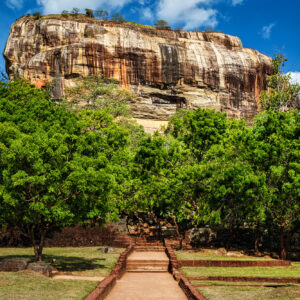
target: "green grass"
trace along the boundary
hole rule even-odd
[[[209,252],[211,253],[201,252],[193,252],[181,250],[179,251],[175,251],[178,260],[236,260],[241,261],[254,260],[266,261],[272,259],[265,259],[262,257],[252,257],[254,256],[238,257],[239,258],[226,256],[217,255],[213,253],[214,251]]]
[[[114,253],[105,254],[98,250],[99,247],[91,247],[77,248],[68,247],[64,248],[45,248],[43,252],[44,255],[43,260],[50,263],[52,259],[56,259],[56,263],[51,264],[61,272],[66,272],[81,276],[107,276],[111,271],[117,261],[120,254],[124,249],[115,249]],[[34,260],[32,248],[0,248],[0,260],[9,257],[28,257]]]
[[[231,267],[183,267],[182,270],[187,277],[198,277],[219,276],[224,276],[247,277],[276,277],[283,278],[287,277],[300,278],[300,267],[296,266],[292,266],[290,267],[249,267],[245,268]]]
[[[14,273],[0,272],[0,299],[15,300],[21,299],[24,300],[42,300],[75,299],[80,300],[95,288],[98,282],[67,280],[56,280],[40,275],[35,275],[28,272],[18,272]]]
[[[231,286],[233,285],[236,286],[250,285],[248,286],[255,285],[262,285],[273,286],[292,287],[296,287],[300,288],[300,285],[296,284],[284,283],[279,283],[261,282],[235,282],[217,281],[202,281],[192,280],[191,283],[195,286],[207,285],[216,286],[225,286],[223,285]]]
[[[224,300],[262,300],[286,300],[299,299],[300,295],[300,287],[280,287],[276,288],[268,287],[257,287],[227,286],[224,287],[216,286],[213,287],[201,287],[197,288],[201,294],[205,296],[209,300],[221,299]]]

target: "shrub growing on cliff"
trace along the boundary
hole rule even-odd
[[[103,20],[108,20],[108,11],[104,10],[95,10],[95,14],[98,19]]]
[[[80,10],[79,8],[74,7],[71,12],[72,15],[77,16],[79,14]]]
[[[169,27],[169,25],[167,21],[163,20],[157,20],[155,24],[156,27],[161,27],[162,28]]]
[[[0,151],[0,220],[6,224],[18,227],[33,243],[36,261],[41,260],[45,237],[51,231],[57,228],[85,222],[89,220],[99,224],[106,221],[108,214],[111,219],[115,212],[113,203],[114,195],[119,192],[118,183],[122,183],[122,161],[126,160],[127,133],[113,122],[112,117],[103,111],[94,112],[90,111],[82,112],[79,117],[53,104],[45,93],[21,81],[16,81],[8,84],[0,83]]]
[[[267,78],[268,85],[267,83],[268,90],[262,92],[260,96],[261,100],[261,104],[263,108],[267,110],[280,111],[284,111],[290,108],[300,108],[300,85],[291,83],[291,78],[289,74],[283,74],[282,68],[287,60],[281,55],[277,55],[273,60],[272,64],[273,66],[273,74]]]
[[[111,16],[111,20],[113,21],[117,21],[122,22],[120,21],[125,21],[125,20],[122,14],[120,13],[115,13]]]
[[[90,18],[94,18],[94,13],[92,9],[85,8],[87,9],[85,9],[86,15],[86,16]]]
[[[64,17],[68,17],[70,15],[69,11],[65,10],[64,9],[61,13],[62,16]]]
[[[101,76],[87,76],[89,77],[80,78],[76,79],[77,86],[66,90],[66,96],[70,101],[66,102],[68,106],[73,105],[73,109],[77,110],[76,109],[80,106],[78,105],[81,101],[81,107],[87,108],[93,110],[104,109],[108,112],[115,117],[124,116],[126,117],[131,115],[131,109],[130,111],[129,103],[135,96],[131,93],[123,89],[121,89],[116,81],[112,79],[108,79]]]
[[[35,14],[34,12],[32,16],[35,17],[33,18],[37,20],[41,18],[42,16],[40,12],[35,12]]]

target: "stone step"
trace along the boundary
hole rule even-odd
[[[137,265],[141,266],[145,265],[146,266],[152,266],[150,265],[157,266],[168,266],[169,264],[169,262],[167,261],[146,261],[140,260],[136,260],[134,261],[127,261],[126,265],[129,266]]]
[[[168,271],[164,270],[125,270],[129,273],[168,273]]]
[[[138,272],[136,271],[150,272],[154,271],[159,272],[166,272],[168,271],[168,267],[162,266],[127,266],[126,271],[129,272]]]
[[[145,251],[158,252],[165,251],[165,248],[163,247],[156,246],[158,247],[156,247],[136,246],[134,247],[135,251]]]

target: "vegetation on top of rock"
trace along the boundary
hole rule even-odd
[[[267,90],[262,92],[260,97],[261,99],[261,104],[264,109],[276,111],[284,111],[290,108],[300,108],[300,85],[295,83],[291,83],[291,76],[288,74],[283,74],[282,68],[287,60],[283,55],[276,55],[273,61],[273,74],[267,78],[268,83]]]
[[[155,24],[156,27],[160,27],[164,28],[165,27],[169,27],[169,25],[167,21],[163,20],[157,20]]]
[[[91,76],[73,79],[77,86],[66,88],[65,104],[70,110],[91,109],[93,110],[104,109],[110,114],[115,117],[121,117],[119,116],[127,117],[131,115],[131,111],[128,103],[133,100],[136,96],[130,92],[120,88],[117,80],[105,78],[101,76]]]
[[[120,13],[115,13],[111,16],[111,20],[114,21],[125,21],[125,20],[122,14]]]

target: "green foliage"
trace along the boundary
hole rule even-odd
[[[219,143],[222,139],[226,132],[227,126],[227,119],[225,114],[219,112],[215,112],[211,110],[203,109],[198,109],[195,111],[181,111],[176,115],[171,118],[167,131],[179,140],[184,142],[187,147],[194,153],[198,160],[202,160],[201,159],[205,151],[206,151],[214,144]]]
[[[97,19],[104,20],[108,20],[108,11],[104,10],[95,10],[95,15]]]
[[[120,13],[115,13],[111,16],[111,20],[114,21],[125,21],[125,20],[122,14]]]
[[[77,8],[74,7],[71,12],[71,14],[75,15],[76,16],[79,14],[80,10],[81,9]]]
[[[65,10],[64,9],[61,13],[62,16],[64,17],[68,17],[70,15],[69,11]]]
[[[169,27],[169,25],[167,21],[163,20],[157,20],[155,24],[156,27],[162,27],[160,28]]]
[[[86,15],[86,16],[90,18],[94,18],[94,13],[92,9],[85,8],[87,9],[85,9]]]
[[[134,99],[133,94],[123,89],[121,89],[116,81],[112,79],[108,79],[101,76],[87,76],[89,77],[80,78],[76,79],[77,87],[67,89],[67,98],[72,101],[67,103],[67,105],[72,105],[76,109],[79,105],[84,108],[96,110],[99,109],[105,109],[109,113],[115,117],[124,116],[130,116],[131,112],[128,103]]]
[[[82,111],[78,117],[61,107],[55,106],[44,92],[36,89],[22,81],[16,81],[8,84],[0,83],[0,163],[0,190],[1,220],[7,224],[17,226],[30,238],[34,246],[36,259],[41,259],[44,240],[47,233],[53,229],[69,225],[81,223],[88,220],[95,223],[104,223],[107,219],[115,217],[114,195],[119,193],[118,183],[122,181],[122,161],[126,159],[126,148],[128,143],[127,132],[118,126],[105,111]]]
[[[41,18],[42,16],[40,12],[36,12],[31,15],[35,18],[33,19],[36,19],[37,20]]]
[[[0,82],[8,82],[9,79],[8,76],[4,71],[0,70]]]
[[[291,84],[291,76],[288,74],[283,74],[282,68],[287,60],[281,55],[277,55],[273,60],[272,64],[273,66],[273,74],[267,78],[268,84],[268,90],[262,92],[260,96],[261,102],[262,107],[267,110],[279,111],[283,111],[289,108],[299,108],[300,96],[300,84]]]

